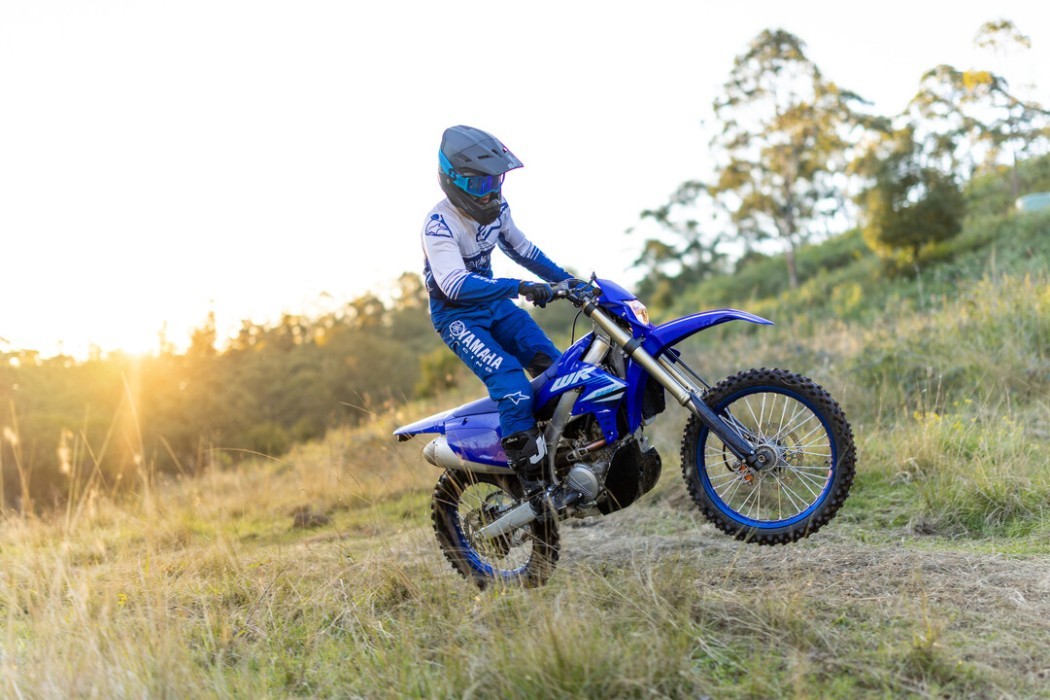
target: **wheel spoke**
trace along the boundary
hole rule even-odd
[[[814,499],[819,496],[820,490],[814,491],[809,483],[799,474],[797,477],[796,481],[804,487],[811,494]],[[784,475],[778,475],[780,478],[780,482],[786,487],[787,482]]]
[[[755,428],[755,432],[761,434],[762,422],[760,417],[756,416],[754,410],[752,401],[748,400],[744,402],[751,416],[754,421]]]
[[[799,450],[793,450],[794,454],[802,455],[824,459],[831,459],[831,450],[825,451]],[[797,465],[797,468],[822,469],[826,469],[826,466],[811,466]]]
[[[840,501],[824,502],[836,488],[839,495],[847,493],[855,470],[855,454],[850,429],[838,407],[822,389],[804,377],[781,370],[755,369],[727,378],[705,394],[705,399],[727,425],[772,460],[765,468],[744,467],[734,456],[728,456],[724,442],[697,419],[692,419],[685,438],[693,441],[696,466],[684,472],[692,494],[710,520],[726,532],[744,540],[759,532],[758,542],[766,544],[789,541],[803,537],[818,529],[838,508]],[[815,519],[819,507],[822,517]]]
[[[826,476],[822,479],[812,474],[801,472],[796,472],[792,471],[793,475],[797,478],[799,482],[807,486],[812,485],[818,487],[818,493],[823,490],[824,484],[828,481]]]
[[[801,436],[795,439],[796,444],[825,444],[827,437],[822,425],[818,423],[816,426]],[[807,442],[814,433],[820,434],[824,438],[816,438],[811,442]]]
[[[751,499],[755,494],[760,492],[759,485],[754,485],[757,487],[752,489],[740,504],[739,508],[735,508],[738,512],[742,512],[744,508]],[[753,511],[748,511],[747,517],[750,517],[750,513]],[[740,483],[745,483],[742,479]]]
[[[779,425],[782,426],[785,424],[785,418],[789,405],[789,401],[788,397],[784,396],[782,401],[783,405],[781,412],[781,416],[779,421]],[[779,440],[779,433],[778,438]]]
[[[792,504],[796,511],[793,515],[802,512],[810,503],[797,494],[777,475],[776,478],[778,482]],[[801,506],[797,505],[799,503],[803,504]]]
[[[796,427],[802,425],[811,419],[813,416],[812,412],[803,404],[799,404],[786,423],[782,423],[775,437],[777,440],[781,439],[786,435],[796,430]],[[807,435],[813,432],[811,431]]]
[[[725,494],[724,497],[722,494],[718,494],[722,501],[728,503],[732,498],[732,497],[739,489],[742,484],[746,483],[743,478],[739,478],[729,487],[727,487],[730,492]],[[717,488],[716,491],[717,494]]]

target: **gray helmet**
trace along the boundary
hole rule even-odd
[[[501,189],[504,173],[523,166],[522,162],[497,139],[487,132],[468,126],[459,125],[445,129],[439,151],[439,180],[441,188],[452,204],[482,225],[490,224],[498,217],[502,202]]]

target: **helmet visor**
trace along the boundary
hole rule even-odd
[[[494,175],[462,175],[454,169],[443,153],[439,153],[439,159],[443,171],[453,182],[459,188],[474,197],[481,197],[488,194],[500,191],[505,173]]]

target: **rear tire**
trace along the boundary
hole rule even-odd
[[[537,588],[546,582],[554,570],[559,554],[559,535],[556,521],[544,518],[538,519],[507,535],[487,541],[479,539],[476,534],[479,529],[492,522],[518,503],[521,489],[515,476],[478,474],[449,470],[442,475],[436,485],[432,501],[432,520],[436,536],[444,554],[455,570],[482,589],[496,582]]]
[[[823,388],[801,375],[777,369],[751,369],[727,378],[703,394],[705,403],[724,420],[731,415],[744,437],[756,447],[764,447],[774,458],[771,466],[756,471],[741,463],[716,436],[694,416],[688,421],[682,440],[682,470],[690,495],[707,519],[724,532],[742,540],[765,545],[785,544],[806,537],[830,522],[847,497],[855,474],[855,446],[851,429],[841,408]]]

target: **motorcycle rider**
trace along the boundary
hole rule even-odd
[[[424,277],[430,300],[430,316],[436,331],[456,355],[483,381],[498,407],[503,446],[509,465],[519,478],[526,498],[542,493],[546,446],[533,417],[533,395],[525,370],[535,377],[552,365],[561,354],[528,313],[510,300],[521,296],[541,307],[554,296],[550,285],[571,277],[564,269],[554,263],[517,228],[501,189],[505,173],[524,164],[490,133],[469,126],[457,125],[444,130],[439,150],[439,184],[446,197],[427,214],[422,233],[422,245],[425,257]],[[491,253],[497,245],[507,256],[546,282],[492,277]]]

